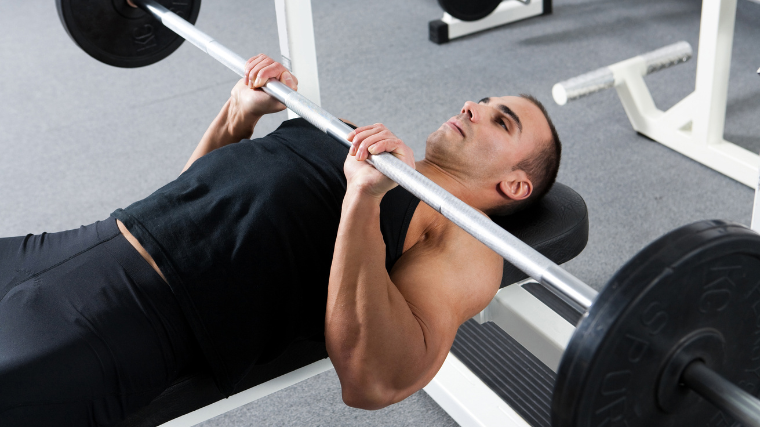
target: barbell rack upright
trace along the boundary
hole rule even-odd
[[[367,161],[381,172],[493,250],[515,266],[553,291],[574,301],[588,310],[597,294],[595,290],[517,238],[489,219],[389,153],[370,156]],[[137,5],[152,15],[164,25],[242,77],[245,73],[246,60],[224,46],[154,0],[131,0]],[[347,147],[352,146],[347,137],[353,129],[305,97],[273,78],[263,86],[262,90],[275,98],[316,127]]]
[[[581,305],[587,312],[597,295],[595,290],[496,224],[488,218],[389,153],[375,154],[366,160],[381,172],[493,250],[515,266],[553,291],[570,299]],[[730,382],[700,362],[694,362],[686,369],[681,379],[690,388],[717,407],[725,410],[748,426],[760,426],[760,402],[753,396]],[[239,75],[244,78],[246,60],[224,46],[154,0],[130,0],[136,5],[152,15],[164,25]],[[315,126],[347,147],[352,146],[347,137],[353,129],[302,95],[276,80],[269,80],[261,89]]]

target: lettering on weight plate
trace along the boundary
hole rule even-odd
[[[753,334],[755,338],[752,344],[752,349],[750,355],[752,361],[759,361],[760,359],[760,331],[756,330],[755,330]]]
[[[733,266],[718,266],[710,268],[711,273],[712,272],[717,272],[722,273],[728,270],[740,270],[744,268],[742,265],[735,265]]]
[[[607,399],[601,398],[603,406],[595,411],[596,415],[603,417],[596,425],[599,426],[628,426],[625,419],[628,385],[631,379],[632,373],[630,370],[607,372],[601,385],[600,394],[606,398],[613,398],[611,402]]]
[[[757,379],[760,379],[760,366],[757,366],[751,369],[745,369],[745,371],[746,373],[754,375]]]
[[[699,311],[705,314],[721,312],[727,308],[733,295],[732,290],[737,287],[732,280],[727,277],[722,277],[703,287],[704,291],[701,296],[699,302]]]
[[[187,1],[176,0],[178,1],[173,1],[170,8],[168,9],[177,15],[185,19],[185,10],[188,5]]]
[[[625,338],[632,341],[628,355],[628,360],[632,363],[638,363],[644,356],[649,346],[649,342],[629,334],[627,334]]]
[[[625,393],[632,374],[631,370],[627,370],[623,371],[609,372],[605,377],[600,392],[602,396],[608,396]]]
[[[139,52],[152,48],[156,47],[156,43],[154,31],[153,27],[149,24],[145,24],[143,27],[137,28],[133,31],[133,40],[136,46],[136,51]]]
[[[744,297],[743,299],[749,299],[752,295],[754,293],[760,288],[760,281],[758,281],[747,293]]]
[[[646,328],[650,335],[655,335],[662,331],[663,328],[667,325],[669,318],[667,313],[663,310],[661,310],[662,305],[658,302],[655,301],[650,303],[644,310],[641,317],[641,322]]]
[[[743,389],[749,393],[753,395],[755,395],[756,388],[756,384],[751,381],[740,380],[738,384],[739,387]]]
[[[628,424],[625,418],[626,402],[626,397],[624,395],[594,412],[597,415],[605,417],[595,424],[597,427],[626,427]]]
[[[736,422],[730,417],[725,414],[722,411],[718,411],[710,420],[707,427],[741,427],[740,423]]]
[[[760,300],[758,301],[757,301],[751,306],[755,317],[755,326],[756,328],[760,328]],[[755,331],[756,335],[760,331]]]
[[[739,386],[748,392],[754,395],[758,382],[760,382],[760,300],[754,302],[751,307],[755,322],[754,324],[755,328],[753,332],[754,340],[752,343],[752,348],[749,354],[750,362],[744,365],[752,367],[744,369],[744,378],[738,382]],[[758,286],[757,283],[750,291],[744,299],[748,299]]]

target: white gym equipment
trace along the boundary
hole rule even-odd
[[[299,93],[317,105],[321,105],[316,51],[311,8],[311,0],[275,0],[280,49],[282,58],[282,64],[291,71],[294,75],[299,76]],[[299,117],[292,110],[288,109],[288,119]]]
[[[487,16],[476,21],[464,21],[454,17],[445,12],[440,20],[429,21],[429,39],[436,44],[443,44],[453,39],[532,17],[552,13],[552,0],[503,0],[495,10]]]
[[[750,228],[757,232],[760,232],[760,173],[756,182],[755,193],[753,204],[753,209]],[[757,73],[760,74],[760,69],[758,69]]]
[[[575,329],[571,324],[533,295],[524,289],[524,285],[535,282],[532,278],[501,289],[484,311],[474,318],[480,323],[493,322],[515,339],[555,373],[558,368],[562,355]],[[479,426],[530,427],[529,423],[525,420],[467,367],[450,352],[437,376],[423,389],[462,427]]]
[[[756,184],[755,193],[753,204],[753,210],[751,219],[750,228],[755,231],[760,233],[760,176]]]
[[[704,0],[702,4],[695,91],[668,110],[663,112],[657,108],[643,79],[643,75],[686,59],[674,44],[671,59],[675,62],[652,63],[651,56],[663,50],[635,57],[557,84],[553,88],[554,99],[560,105],[572,100],[609,87],[615,87],[634,130],[752,188],[756,186],[760,169],[760,156],[723,139],[730,65],[737,4],[737,0]]]
[[[329,359],[323,359],[251,388],[184,415],[160,425],[160,427],[190,427],[245,405],[295,384],[334,368]]]

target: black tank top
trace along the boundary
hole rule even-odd
[[[215,150],[199,159],[175,180],[143,200],[113,212],[112,216],[122,221],[154,259],[177,297],[209,362],[218,386],[226,396],[236,391],[236,385],[254,365],[264,363],[279,355],[294,339],[324,340],[324,324],[328,279],[346,185],[343,167],[347,149],[302,119],[285,121],[277,130],[263,138],[243,141]],[[389,272],[401,254],[408,227],[419,200],[398,186],[386,195],[381,203],[381,230],[386,246],[386,266]]]

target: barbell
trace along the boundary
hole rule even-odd
[[[596,291],[389,153],[369,156],[369,163],[553,292],[578,303],[587,310],[570,341],[559,366],[552,404],[553,426],[667,426],[704,424],[760,426],[760,401],[753,396],[760,390],[760,236],[743,226],[722,221],[702,221],[676,229],[647,246],[621,268],[597,296]],[[60,20],[75,43],[96,59],[114,66],[133,67],[148,65],[169,56],[185,39],[243,77],[245,60],[193,26],[179,14],[194,22],[198,15],[200,0],[132,0],[140,9],[131,8],[124,0],[56,0]],[[352,129],[304,97],[275,80],[270,80],[262,89],[345,146],[351,146],[346,137]],[[712,404],[706,406],[700,397]]]

